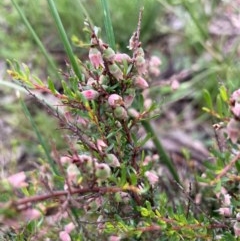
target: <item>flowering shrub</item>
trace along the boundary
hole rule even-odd
[[[31,75],[27,66],[20,67],[16,62],[8,73],[23,85],[34,98],[38,98],[33,90],[53,95],[60,103],[57,107],[41,101],[60,122],[60,127],[69,131],[68,152],[60,155],[55,148],[38,169],[28,173],[20,172],[2,180],[0,188],[2,192],[0,221],[4,224],[4,228],[11,226],[17,234],[22,234],[35,240],[59,239],[63,241],[76,240],[167,240],[212,240],[213,236],[223,240],[239,235],[240,226],[238,210],[233,208],[240,196],[231,194],[227,183],[239,180],[237,173],[239,166],[233,167],[239,159],[239,154],[235,155],[229,151],[221,155],[214,148],[213,155],[216,161],[212,165],[207,162],[208,168],[197,180],[197,189],[194,200],[180,183],[175,184],[168,174],[160,176],[156,163],[165,157],[144,149],[144,145],[151,137],[150,133],[142,134],[142,125],[156,115],[156,106],[144,90],[148,88],[151,76],[158,76],[161,62],[157,57],[146,58],[139,39],[140,26],[128,42],[131,56],[124,53],[117,53],[98,36],[98,29],[86,23],[90,36],[88,61],[77,61],[82,75],[77,75],[71,68],[62,82],[63,93],[56,89],[52,80],[48,79],[47,84]],[[239,118],[239,92],[234,92],[229,100],[225,89],[221,87],[218,102],[218,111],[214,111],[210,95],[206,90],[205,96],[209,105],[205,110],[223,121],[223,125],[215,125],[217,129],[224,126],[231,143],[228,145],[237,150],[236,144],[239,138],[238,126]],[[213,214],[204,211],[207,203],[203,194],[208,189],[217,204]],[[167,197],[168,191],[174,190],[176,185],[183,192],[184,198]],[[160,188],[160,184],[167,176],[169,180],[167,188]],[[225,118],[229,115],[229,108],[232,114],[231,118]],[[175,84],[172,89],[177,89],[179,83]],[[226,218],[233,218],[233,222]]]

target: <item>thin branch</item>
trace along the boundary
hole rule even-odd
[[[236,162],[240,160],[240,153],[238,153],[230,162],[227,166],[225,166],[217,176],[211,183],[211,184],[215,184],[218,181],[224,176],[228,173],[228,172],[233,166]]]
[[[97,193],[114,193],[122,191],[129,191],[138,193],[139,191],[136,187],[130,186],[126,188],[114,187],[102,187],[84,188],[72,190],[71,194],[78,194]],[[69,191],[54,191],[54,192],[46,194],[29,197],[20,199],[14,202],[15,205],[20,206],[18,205],[23,205],[29,203],[36,203],[42,201],[49,200],[47,199],[55,198],[63,196],[67,196],[69,193]]]

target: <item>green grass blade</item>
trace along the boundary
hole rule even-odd
[[[51,68],[54,72],[56,76],[60,81],[61,79],[61,77],[57,70],[57,68],[53,60],[48,53],[46,49],[42,43],[38,36],[25,16],[25,15],[21,9],[16,1],[17,0],[11,0],[12,3],[16,9],[18,13],[22,19],[27,28],[31,34],[37,45],[49,64]]]
[[[186,10],[189,14],[192,20],[198,29],[201,35],[201,38],[203,42],[206,39],[208,39],[208,35],[207,28],[206,29],[202,26],[205,26],[197,19],[193,10],[191,7],[190,3],[188,1],[184,0],[182,3]]]
[[[10,81],[0,80],[0,85],[8,88],[15,89],[17,91],[24,92],[22,93],[27,93],[27,90],[20,86],[14,83],[8,82]]]
[[[107,0],[101,0],[104,16],[104,23],[106,31],[107,37],[108,42],[111,48],[115,50],[115,40],[112,24],[110,16],[109,8],[108,5]]]
[[[35,133],[44,151],[46,156],[49,163],[52,168],[52,170],[55,175],[59,175],[59,172],[57,168],[56,169],[56,165],[50,155],[49,149],[41,134],[36,125],[26,105],[23,100],[21,100],[21,104],[24,112],[26,116],[30,122]]]
[[[64,28],[59,15],[57,9],[55,5],[54,0],[48,0],[48,3],[52,16],[53,17],[57,27],[63,44],[70,61],[71,64],[75,73],[79,80],[82,80],[81,72],[76,60],[73,53],[71,46]]]
[[[92,26],[94,26],[94,24],[88,13],[81,0],[78,1],[79,5],[79,6],[82,12],[87,19],[91,25]]]
[[[180,183],[180,180],[177,171],[174,167],[173,163],[172,162],[166,153],[161,143],[156,135],[156,134],[151,126],[151,124],[147,121],[142,121],[142,124],[146,131],[146,132],[151,134],[152,136],[152,140],[155,146],[160,157],[160,159],[168,168],[168,169],[172,175],[176,182]]]

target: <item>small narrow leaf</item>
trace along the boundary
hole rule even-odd
[[[203,92],[203,96],[205,100],[207,107],[211,110],[213,110],[213,105],[211,96],[208,90],[204,89]]]
[[[151,139],[152,136],[151,133],[147,133],[147,134],[144,138],[139,140],[136,145],[138,147],[140,147],[144,145],[147,141]]]
[[[53,81],[49,78],[48,79],[48,87],[51,91],[54,95],[56,92],[57,92],[54,85]]]
[[[220,95],[221,97],[224,102],[227,102],[229,98],[228,95],[226,87],[223,85],[222,86],[221,85],[219,89]]]
[[[223,108],[222,97],[221,99],[220,95],[217,95],[216,103],[217,107],[217,111],[220,117],[222,117],[223,112]]]

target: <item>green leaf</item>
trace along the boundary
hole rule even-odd
[[[72,92],[68,86],[67,85],[65,81],[63,79],[62,81],[62,86],[65,94],[71,97],[72,96]]]
[[[223,117],[223,105],[222,100],[220,96],[221,95],[217,95],[216,103],[217,107],[217,111],[220,117]]]
[[[151,139],[152,135],[151,133],[147,133],[147,135],[142,139],[138,140],[138,142],[136,144],[137,147],[140,147],[144,145],[147,141]]]
[[[140,206],[140,211],[142,216],[144,217],[148,217],[150,214],[150,213],[147,208],[141,207]]]
[[[221,85],[219,89],[220,95],[221,97],[224,102],[228,102],[228,98],[229,99],[226,87],[223,85],[222,86]]]
[[[38,84],[41,86],[43,86],[44,85],[40,78],[39,78],[36,76],[33,77],[33,78],[37,83]]]
[[[129,176],[131,181],[131,185],[137,185],[138,181],[138,177],[137,177],[136,173],[132,172],[128,174],[130,175]]]
[[[57,91],[56,90],[53,82],[49,77],[48,80],[48,87],[54,95],[55,94],[56,94]]]
[[[75,73],[79,80],[82,80],[82,77],[81,72],[74,55],[70,44],[66,33],[61,20],[58,13],[57,9],[55,5],[54,0],[49,0],[47,1],[51,12],[52,17],[53,17],[57,27],[63,44],[70,61],[71,64]]]
[[[221,191],[222,185],[221,180],[219,180],[215,188],[214,187],[214,192],[217,193],[219,193]]]
[[[104,18],[104,22],[107,36],[108,42],[111,48],[115,50],[115,39],[112,25],[109,9],[107,0],[101,0],[103,10]]]
[[[123,163],[121,166],[121,184],[119,185],[124,186],[126,184],[127,174],[127,169],[125,165]]]
[[[208,90],[204,89],[203,92],[203,96],[205,100],[207,107],[211,110],[213,110],[213,105],[211,96]]]

